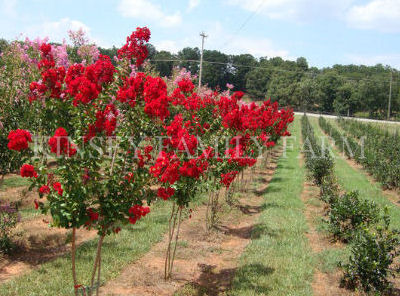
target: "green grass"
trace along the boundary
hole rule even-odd
[[[0,186],[0,191],[4,191],[10,188],[14,188],[18,187],[29,186],[30,184],[28,178],[23,178],[19,176],[11,177],[10,177],[3,179],[3,181]]]
[[[170,202],[157,202],[152,207],[152,212],[147,216],[134,225],[126,227],[117,235],[113,235],[106,237],[103,247],[102,258],[102,266],[101,279],[102,283],[116,277],[125,266],[138,259],[143,254],[148,251],[153,244],[160,241],[168,226],[167,223],[170,213]],[[41,265],[40,267],[27,274],[14,279],[0,286],[0,295],[31,296],[38,295],[42,296],[49,295],[54,296],[69,295],[73,295],[72,275],[70,270],[71,266],[70,258],[68,253],[68,256],[63,256]],[[96,247],[97,240],[92,240],[79,247],[77,251],[77,273],[80,284],[88,284]],[[205,200],[204,195],[195,202],[197,204]]]
[[[397,228],[400,228],[400,208],[387,199],[382,191],[381,184],[377,182],[371,183],[365,173],[356,168],[351,167],[343,156],[339,153],[337,149],[333,149],[335,157],[335,173],[342,188],[347,191],[358,190],[360,193],[360,197],[368,200],[373,201],[381,207],[387,207],[391,218],[392,225]],[[318,122],[318,118],[310,118],[309,119],[313,126],[317,137],[320,137],[324,136],[322,130],[319,126]]]
[[[313,279],[314,265],[314,258],[305,234],[308,228],[303,212],[304,206],[300,198],[303,187],[304,177],[304,168],[300,167],[299,158],[300,121],[296,118],[292,132],[296,138],[293,150],[288,149],[287,156],[279,159],[277,169],[265,194],[265,204],[257,225],[253,231],[252,240],[241,257],[238,269],[234,278],[232,288],[228,295],[312,295],[311,283]]]

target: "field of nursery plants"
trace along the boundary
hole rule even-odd
[[[229,83],[225,90],[204,85],[189,68],[174,66],[170,76],[165,76],[149,62],[151,31],[146,27],[139,27],[127,36],[126,43],[115,51],[115,55],[101,54],[96,46],[87,43],[83,31],[69,31],[72,45],[60,44],[47,39],[9,41],[0,51],[0,295],[91,295],[297,295],[399,295],[400,229],[400,137],[397,125],[362,122],[352,119],[295,115],[290,105],[269,99],[255,102],[245,93]]]

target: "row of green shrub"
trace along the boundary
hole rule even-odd
[[[346,192],[341,194],[334,172],[334,160],[327,150],[316,141],[313,129],[306,116],[303,116],[302,125],[304,148],[303,150],[306,158],[306,165],[313,183],[320,187],[320,198],[327,203],[327,217],[328,229],[334,238],[350,244],[351,253],[347,261],[339,264],[344,270],[342,282],[345,286],[352,289],[361,288],[365,291],[384,293],[391,291],[392,285],[389,280],[397,271],[393,266],[394,259],[398,254],[400,243],[399,231],[390,229],[390,220],[385,209],[380,209],[375,203],[362,199],[357,191]],[[323,119],[319,119],[322,128],[336,139],[336,143],[340,143],[341,134]],[[307,145],[312,146],[312,151],[319,151],[317,155],[310,152]],[[326,163],[325,169],[321,170],[319,163]]]
[[[384,187],[391,188],[400,188],[400,137],[397,133],[393,134],[387,130],[383,130],[371,124],[366,123],[354,120],[344,119],[338,119],[339,124],[346,132],[350,136],[346,138],[355,153],[348,156],[353,158],[371,173],[377,181],[381,182]],[[320,119],[321,127],[340,143],[339,137],[345,138],[332,131],[329,127],[330,124],[324,119]],[[351,138],[354,137],[357,141]],[[338,147],[343,145],[338,145]]]

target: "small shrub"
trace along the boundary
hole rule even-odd
[[[321,194],[320,198],[325,202],[329,204],[329,205],[335,203],[339,197],[340,193],[340,189],[335,175],[333,174],[326,176],[323,180],[320,188],[321,190]]]
[[[367,292],[387,292],[391,289],[391,285],[389,278],[394,276],[400,271],[393,266],[393,262],[399,253],[400,241],[399,230],[389,230],[389,220],[386,216],[384,226],[380,226],[373,229],[364,228],[357,232],[351,247],[351,254],[348,263],[340,265],[344,268],[344,275],[341,283],[352,289],[360,287]]]
[[[380,211],[375,203],[365,200],[360,200],[358,191],[352,191],[342,195],[333,202],[329,214],[329,227],[330,231],[334,236],[346,241],[350,240],[354,233],[362,227],[372,225],[378,223],[380,218]]]
[[[19,214],[16,208],[8,204],[0,205],[0,253],[8,253],[12,250],[13,246],[11,239],[12,230],[16,225],[18,221],[19,223],[20,218]]]

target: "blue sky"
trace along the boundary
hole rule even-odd
[[[302,56],[306,57],[310,65],[319,67],[330,66],[337,63],[348,64],[352,63],[372,65],[378,63],[387,64],[400,69],[400,0],[223,0],[219,1],[203,0],[70,0],[0,0],[0,17],[1,37],[11,40],[24,37],[48,36],[51,40],[60,41],[67,36],[67,30],[83,28],[88,34],[91,40],[104,47],[123,44],[126,36],[137,26],[148,26],[152,33],[151,41],[159,50],[164,49],[175,52],[186,46],[200,46],[199,31],[205,31],[209,36],[206,40],[205,47],[233,54],[250,53],[257,57],[266,56],[280,56],[289,60]]]

